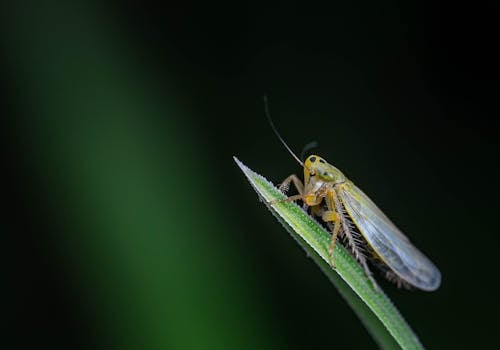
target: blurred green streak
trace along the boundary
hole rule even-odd
[[[9,69],[17,90],[13,93],[22,116],[19,122],[19,142],[24,144],[24,155],[30,157],[37,172],[33,177],[43,180],[42,193],[54,224],[53,240],[76,286],[82,290],[85,311],[96,328],[86,341],[98,347],[165,349],[208,349],[215,348],[254,349],[279,347],[272,325],[253,298],[251,282],[239,274],[241,261],[223,236],[234,229],[227,225],[223,213],[212,204],[210,184],[204,183],[205,164],[189,124],[189,116],[174,106],[175,95],[154,91],[153,84],[140,74],[140,65],[129,59],[121,37],[113,33],[112,26],[80,3],[29,1],[3,5],[1,45],[6,53]]]

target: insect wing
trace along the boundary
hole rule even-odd
[[[347,212],[363,236],[383,261],[387,265],[401,278],[417,288],[428,291],[436,290],[439,286],[441,281],[441,275],[439,271],[431,261],[416,248],[413,246],[409,240],[387,217],[370,199],[370,198],[351,182],[346,182],[339,191],[339,196]]]

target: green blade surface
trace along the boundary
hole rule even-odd
[[[329,246],[331,235],[308,214],[301,208],[294,203],[282,201],[272,204],[268,203],[277,199],[285,199],[285,195],[270,182],[260,175],[254,172],[234,157],[236,162],[267,207],[318,265],[327,276],[360,319],[379,346],[384,349],[396,349],[400,347],[404,349],[424,349],[416,335],[387,296],[381,290],[376,291],[360,265],[341,244],[335,244],[334,257],[336,269],[332,269],[329,264]]]

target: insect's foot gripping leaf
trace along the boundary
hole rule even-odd
[[[336,268],[335,261],[333,254],[331,254],[330,257],[330,265],[333,270],[337,269]]]
[[[332,269],[336,269],[334,255],[334,251],[337,238],[337,234],[334,233],[336,232],[333,232],[332,237],[330,241],[329,250],[330,264],[332,268]]]
[[[286,194],[288,191],[290,186],[290,182],[284,182],[280,184],[278,188],[282,193]]]

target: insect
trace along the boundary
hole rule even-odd
[[[294,201],[301,200],[305,208],[310,210],[313,215],[320,217],[332,233],[329,249],[332,268],[335,268],[333,253],[338,238],[342,238],[360,264],[376,290],[378,286],[368,265],[368,260],[384,272],[386,278],[400,286],[409,288],[413,287],[426,291],[434,291],[440,286],[441,274],[434,264],[412,244],[409,240],[374,203],[371,199],[352,182],[338,169],[317,155],[309,155],[303,163],[289,147],[278,132],[271,120],[267,104],[267,99],[265,99],[266,114],[274,132],[288,151],[304,169],[304,182],[297,176],[293,174],[287,177],[280,185],[280,190],[286,194],[292,182],[299,193],[288,197],[284,201]]]

